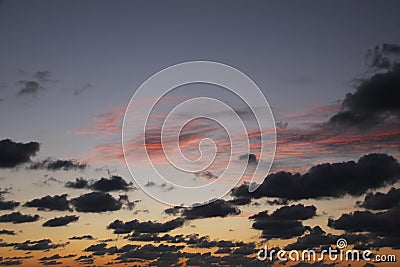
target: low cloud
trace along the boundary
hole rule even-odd
[[[217,200],[205,205],[190,207],[191,208],[176,207],[165,209],[164,213],[171,215],[177,215],[179,214],[186,219],[190,220],[195,219],[205,218],[218,217],[225,217],[231,215],[238,215],[241,211],[236,207],[234,203],[220,199]]]
[[[85,188],[103,192],[122,191],[127,191],[133,188],[134,188],[132,183],[129,183],[125,181],[122,177],[115,175],[108,178],[99,178],[101,179],[95,181],[87,180],[83,178],[76,178],[76,180],[72,182],[71,181],[66,183],[65,186],[70,188],[81,189]]]
[[[63,247],[67,244],[55,244],[49,239],[42,239],[40,240],[34,241],[28,240],[24,242],[20,243],[17,243],[13,244],[14,249],[18,250],[35,251],[41,251],[53,249],[61,247]]]
[[[328,222],[328,226],[335,229],[353,233],[354,232],[368,232],[383,237],[400,237],[400,229],[397,222],[400,217],[400,208],[397,207],[386,211],[375,213],[368,211],[356,211],[352,213],[348,214],[344,214],[339,218],[335,220],[335,219],[330,218]]]
[[[75,207],[76,211],[81,212],[103,212],[120,210],[122,207],[122,203],[109,194],[102,192],[91,192],[93,193],[88,193],[80,196],[70,200],[71,204]]]
[[[3,229],[1,230],[0,231],[0,235],[13,235],[11,236],[16,235],[15,231],[11,230]]]
[[[167,232],[177,228],[183,226],[185,220],[181,218],[176,218],[178,219],[171,220],[164,223],[149,221],[141,222],[136,219],[131,221],[125,222],[125,223],[119,220],[115,220],[115,221],[108,225],[108,229],[114,229],[114,233],[119,234],[125,233],[129,233],[133,231],[141,233],[156,233]]]
[[[49,211],[55,210],[60,211],[70,211],[72,210],[69,205],[69,201],[67,199],[67,194],[62,194],[64,195],[60,195],[50,196],[48,195],[44,197],[36,199],[34,199],[24,204],[25,207],[34,207],[38,209],[38,210]]]
[[[28,142],[30,143],[15,142],[9,139],[4,139],[0,141],[0,168],[13,168],[21,164],[26,163],[31,161],[31,157],[35,156],[39,150],[40,146],[38,142]]]
[[[69,240],[94,240],[95,238],[91,235],[84,235],[82,236],[74,236],[69,238]]]
[[[392,118],[400,119],[400,96],[400,90],[398,90],[400,86],[400,64],[396,64],[386,72],[375,74],[371,77],[362,81],[354,93],[348,93],[342,103],[343,110],[341,111],[330,118],[329,124],[334,125],[347,126],[345,127],[353,126],[361,128],[369,128],[382,123]]]
[[[262,230],[262,237],[267,238],[275,238],[288,239],[297,236],[301,236],[307,230],[309,230],[309,227],[303,225],[301,221],[306,220],[312,218],[316,215],[316,206],[304,206],[302,203],[297,205],[285,206],[278,209],[269,215],[267,211],[260,212],[248,218],[255,221],[254,222],[251,227],[258,230]]]
[[[364,201],[360,202],[357,203],[357,206],[365,208],[371,210],[382,210],[389,209],[395,207],[399,207],[400,203],[400,189],[392,188],[391,188],[389,192],[385,194],[386,193],[379,193],[381,192],[373,193],[369,193],[365,196]]]
[[[35,170],[40,170],[57,171],[62,170],[66,171],[73,170],[84,170],[88,167],[86,163],[82,163],[75,160],[65,160],[55,159],[57,160],[51,159],[46,159],[44,160],[39,162],[35,162],[31,164],[28,168],[28,169]]]
[[[281,198],[289,200],[312,199],[317,199],[330,197],[335,198],[342,197],[346,195],[359,196],[366,192],[367,190],[380,188],[394,183],[400,179],[400,165],[396,159],[391,156],[384,154],[369,154],[360,158],[358,162],[350,161],[338,163],[327,163],[314,166],[307,172],[303,174],[286,172],[280,172],[268,175],[256,191],[252,193],[248,193],[248,184],[242,185],[232,190],[232,195],[236,197],[258,198],[267,197],[272,197]]]
[[[70,223],[75,222],[79,220],[79,217],[74,215],[68,215],[66,216],[60,217],[56,217],[45,222],[42,226],[47,227],[56,227],[68,225]]]
[[[13,212],[13,213],[1,215],[0,218],[0,222],[6,222],[16,224],[31,222],[34,222],[40,219],[39,215],[28,215],[22,214],[19,212]]]

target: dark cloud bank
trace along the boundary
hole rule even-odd
[[[307,172],[303,174],[286,172],[280,172],[268,175],[258,189],[252,193],[248,193],[248,184],[244,184],[232,190],[232,195],[238,198],[252,198],[273,197],[291,200],[309,199],[332,198],[342,197],[346,195],[357,196],[364,194],[367,190],[380,188],[395,183],[400,178],[400,165],[396,159],[391,156],[384,154],[369,154],[360,158],[357,162],[353,161],[338,163],[327,163],[314,166]]]

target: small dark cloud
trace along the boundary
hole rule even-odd
[[[82,236],[74,236],[69,238],[69,240],[94,240],[95,238],[91,235],[84,235]]]
[[[15,224],[25,223],[30,222],[34,222],[40,219],[39,215],[26,215],[22,214],[19,212],[13,212],[13,213],[1,215],[0,218],[0,222],[11,222]]]
[[[128,184],[122,177],[118,176],[113,176],[109,178],[102,178],[90,185],[90,188],[99,191],[107,192],[114,191],[122,190],[123,191],[127,191],[132,184]]]
[[[119,220],[115,220],[115,221],[108,225],[108,229],[113,229],[115,234],[128,233],[133,231],[141,233],[156,233],[167,232],[182,226],[184,223],[184,219],[178,218],[163,223],[150,221],[141,222],[136,219],[131,221],[125,222],[125,223]]]
[[[104,255],[106,253],[107,249],[107,243],[97,243],[99,244],[95,244],[91,245],[85,249],[83,250],[86,252],[94,252],[93,256],[94,255]]]
[[[357,206],[372,210],[383,210],[392,208],[400,205],[400,189],[392,188],[391,188],[389,192],[385,194],[386,193],[379,193],[381,192],[373,193],[368,193],[365,197],[363,202],[359,202],[358,201]]]
[[[13,168],[21,164],[29,162],[34,155],[39,151],[40,147],[39,143],[37,142],[22,143],[22,142],[17,143],[9,139],[4,139],[0,141],[0,168]]]
[[[262,237],[267,238],[275,238],[288,239],[294,237],[303,235],[305,231],[309,230],[309,227],[303,225],[301,221],[306,220],[312,218],[316,215],[316,206],[304,206],[302,203],[297,205],[285,206],[278,209],[269,215],[267,211],[260,212],[248,218],[255,221],[254,222],[251,227],[258,230],[262,230]]]
[[[66,183],[65,186],[70,188],[81,189],[85,188],[103,192],[120,191],[127,191],[134,188],[132,184],[125,181],[122,177],[115,175],[108,178],[100,178],[99,180],[93,181],[87,180],[83,178],[76,178],[76,180],[72,182],[71,181]]]
[[[85,180],[84,178],[80,177],[75,179],[77,180],[73,181],[66,182],[65,187],[77,189],[81,189],[89,187],[88,186],[89,181]]]
[[[39,162],[35,162],[31,164],[28,168],[32,170],[44,170],[55,171],[62,170],[66,171],[73,170],[83,170],[87,168],[87,164],[86,163],[82,163],[74,160],[62,160],[58,159],[56,160],[50,159],[46,159],[44,160]]]
[[[23,264],[23,261],[21,260],[3,260],[1,261],[0,262],[0,266],[18,266]]]
[[[14,246],[15,249],[18,250],[34,251],[45,250],[55,249],[56,248],[63,247],[67,244],[55,244],[49,239],[44,239],[35,241],[28,240],[22,243],[15,243]]]
[[[68,215],[66,216],[60,217],[56,217],[47,221],[46,222],[42,224],[42,226],[47,227],[56,227],[68,225],[70,223],[75,222],[79,220],[79,216],[72,215]]]
[[[188,220],[204,218],[219,217],[225,217],[231,215],[236,215],[240,214],[240,210],[236,207],[234,203],[220,199],[212,202],[205,205],[196,206],[188,208],[178,207],[168,208],[163,212],[170,215],[175,215],[179,214]]]
[[[81,212],[102,212],[120,210],[122,207],[122,203],[109,194],[102,192],[91,192],[93,193],[88,193],[80,196],[70,200],[71,204],[75,207],[76,211]]]
[[[195,177],[200,177],[210,179],[216,179],[219,177],[217,176],[211,172],[209,171],[202,171],[194,173]]]
[[[70,211],[72,210],[69,205],[69,201],[67,199],[67,194],[62,194],[64,195],[60,195],[50,196],[48,195],[44,197],[36,199],[34,199],[24,204],[25,207],[34,207],[38,209],[38,210],[49,211],[53,210],[64,211]]]
[[[4,229],[0,230],[0,235],[16,235],[15,231],[11,230]]]
[[[272,200],[268,200],[265,202],[269,205],[288,205],[289,203],[290,202],[286,199],[276,199]]]
[[[20,203],[16,201],[12,201],[12,200],[10,201],[2,200],[0,196],[0,210],[12,210],[17,207],[18,207]]]
[[[83,255],[81,256],[80,256],[73,261],[75,261],[81,264],[93,264],[94,262],[93,256],[91,255]]]
[[[330,197],[335,198],[342,197],[346,195],[359,196],[366,192],[367,190],[380,188],[395,183],[400,177],[400,165],[396,159],[391,156],[384,154],[369,154],[362,157],[356,162],[352,161],[337,163],[327,163],[314,166],[305,174],[285,172],[280,172],[268,175],[258,189],[252,193],[248,193],[248,183],[233,189],[232,195],[236,197],[258,198],[267,197],[272,197],[281,198],[289,200],[312,199],[317,199]]]
[[[48,261],[61,259],[72,258],[77,256],[74,254],[70,254],[62,256],[58,254],[54,254],[55,255],[39,258],[39,261]]]

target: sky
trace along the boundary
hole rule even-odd
[[[346,238],[350,248],[369,249],[375,253],[397,255],[400,242],[399,223],[400,133],[399,78],[400,37],[399,3],[395,1],[210,1],[4,1],[0,2],[0,191],[0,265],[19,266],[59,265],[64,266],[254,266],[279,266],[281,261],[263,262],[257,260],[257,251],[266,245],[289,250],[335,247],[337,238]],[[146,136],[140,135],[144,125],[137,125],[141,106],[156,103],[155,88],[145,88],[144,96],[126,112],[132,97],[146,80],[168,67],[190,61],[211,61],[231,66],[248,76],[260,89],[270,106],[248,106],[236,95],[220,86],[202,83],[179,86],[159,101],[149,118]],[[170,166],[162,148],[173,147],[178,128],[183,155],[192,161],[200,156],[199,145],[204,138],[212,139],[217,149],[215,160],[209,167],[195,173],[178,171]],[[207,205],[178,207],[182,196],[178,186],[224,185],[224,179],[218,180],[230,162],[233,169],[226,178],[226,182],[243,179],[219,199]],[[233,108],[240,118],[232,120],[227,111],[197,102],[172,118],[173,123],[180,123],[182,118],[205,114],[224,122],[227,129],[209,119],[199,119],[167,132],[165,143],[161,142],[161,128],[168,114],[181,103],[197,97],[212,97]],[[271,153],[271,147],[260,146],[260,140],[276,134],[276,150],[271,170],[260,153]],[[345,266],[343,262],[325,259],[317,262],[287,261],[286,266]],[[254,112],[272,117],[276,129],[258,130]],[[265,174],[254,193],[248,193],[249,182],[257,165]],[[250,141],[248,155],[233,148],[231,140]],[[125,150],[129,155],[126,164],[122,147],[122,126],[125,116],[128,134]],[[345,262],[357,266],[396,266],[396,263]],[[155,175],[140,151],[147,148],[151,161],[160,172]],[[149,192],[178,202],[165,203],[149,196]],[[238,138],[242,121],[245,125],[249,138]],[[140,184],[132,177],[130,167],[138,169]],[[175,185],[160,182],[160,174],[169,177]],[[205,150],[203,165],[212,150]],[[244,175],[238,168],[247,165]]]

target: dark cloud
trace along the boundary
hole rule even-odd
[[[84,235],[82,236],[74,236],[69,238],[69,240],[94,240],[95,238],[91,235]]]
[[[267,238],[277,238],[288,239],[297,236],[301,236],[307,230],[309,230],[309,227],[303,225],[301,221],[312,218],[316,215],[316,206],[305,206],[302,204],[297,204],[299,205],[285,206],[280,208],[275,211],[271,214],[266,211],[261,212],[254,215],[248,218],[254,220],[252,227],[258,230],[262,230],[262,237]]]
[[[246,197],[238,197],[240,198],[235,198],[231,200],[230,200],[227,202],[234,204],[232,205],[240,206],[247,205],[251,203],[251,199]]]
[[[75,261],[81,264],[93,264],[94,262],[94,260],[92,255],[82,255],[75,259]]]
[[[39,220],[39,215],[26,215],[22,214],[19,212],[13,212],[13,213],[1,215],[0,218],[0,222],[11,222],[15,224],[31,222],[35,222],[35,221]]]
[[[71,203],[75,208],[78,212],[100,212],[113,211],[118,210],[122,208],[122,203],[109,194],[102,192],[93,192],[85,194],[73,199],[71,199]]]
[[[364,208],[372,210],[382,210],[389,209],[396,206],[399,206],[400,202],[400,189],[392,188],[391,188],[389,192],[385,194],[386,193],[379,193],[381,192],[373,193],[368,193],[365,197],[363,202],[358,202],[357,205]]]
[[[58,160],[49,159],[45,159],[45,160],[38,162],[32,163],[28,168],[32,170],[44,170],[55,171],[62,170],[66,171],[73,170],[83,170],[87,168],[87,164],[86,163],[82,163],[74,160],[64,160],[56,159]]]
[[[22,265],[23,263],[23,261],[21,260],[3,260],[5,261],[0,261],[0,266],[15,266]]]
[[[258,198],[265,197],[274,197],[292,200],[333,197],[335,198],[347,195],[356,196],[360,196],[368,190],[382,187],[398,181],[400,174],[400,165],[396,159],[385,154],[370,154],[362,157],[357,162],[351,161],[339,163],[327,163],[314,166],[308,172],[304,174],[284,172],[280,172],[268,175],[258,189],[252,193],[248,193],[248,184],[242,185],[232,190],[232,195],[236,197]]]
[[[14,244],[14,248],[17,250],[25,250],[29,251],[46,250],[54,249],[56,248],[63,247],[67,244],[55,244],[49,239],[44,239],[35,241],[28,240],[22,243],[16,243]]]
[[[47,221],[46,222],[42,224],[42,226],[47,227],[56,227],[68,225],[70,223],[75,222],[79,220],[79,217],[74,215],[68,215],[66,216],[60,217],[56,217]]]
[[[16,201],[8,201],[2,200],[0,197],[0,210],[12,210],[16,207],[18,207],[20,203]]]
[[[54,210],[63,211],[70,211],[72,210],[69,205],[69,201],[67,199],[67,194],[62,194],[64,195],[60,195],[50,196],[48,195],[44,197],[36,199],[34,199],[24,204],[25,207],[35,207],[39,210],[48,211]]]
[[[90,188],[94,189],[94,190],[106,192],[122,190],[127,191],[132,184],[128,184],[122,177],[118,176],[113,176],[109,178],[102,178],[90,185]]]
[[[175,207],[164,210],[165,214],[174,215],[181,214],[184,218],[189,220],[196,219],[204,218],[219,217],[225,217],[229,215],[236,215],[240,214],[240,210],[236,207],[234,203],[220,199],[217,200],[205,205],[191,207],[189,208]]]
[[[353,233],[354,232],[368,232],[383,237],[400,237],[400,228],[398,222],[398,218],[400,218],[400,208],[396,207],[387,211],[375,213],[368,211],[356,211],[352,213],[348,214],[344,214],[337,220],[330,218],[328,222],[328,226],[335,229],[342,230]]]
[[[29,162],[34,155],[39,151],[40,147],[39,143],[37,142],[22,143],[22,142],[17,143],[9,139],[4,139],[0,141],[0,168],[13,168],[21,164]]]
[[[107,249],[107,243],[101,243],[97,244],[91,245],[84,250],[86,252],[94,252],[94,255],[104,255]]]
[[[39,258],[39,261],[46,261],[62,259],[77,257],[76,256],[75,254],[71,254],[62,256],[58,254],[53,254],[55,255],[45,257]]]
[[[114,229],[114,233],[119,234],[124,233],[128,233],[133,231],[141,233],[156,233],[167,232],[182,226],[184,223],[184,219],[178,218],[163,223],[150,221],[150,220],[145,222],[141,222],[136,219],[131,221],[125,222],[125,223],[119,220],[116,220],[107,226],[110,229]]]
[[[132,184],[125,181],[122,177],[114,175],[109,178],[100,178],[99,180],[95,181],[90,181],[83,178],[78,178],[73,182],[67,182],[64,186],[71,188],[80,189],[84,188],[91,189],[98,191],[106,192],[117,191],[127,191],[133,188],[134,188]]]
[[[338,237],[331,234],[328,234],[324,231],[318,226],[316,226],[310,230],[309,234],[303,236],[298,238],[295,242],[288,245],[283,249],[288,250],[302,250],[309,249],[318,248],[322,246],[330,246],[334,244],[336,244]]]
[[[74,181],[70,181],[65,184],[65,186],[69,188],[80,189],[87,188],[88,186],[89,181],[85,180],[84,178],[80,177],[81,178],[76,178],[76,180]]]
[[[16,235],[15,231],[11,230],[4,229],[0,230],[0,235]]]
[[[354,93],[348,93],[342,103],[343,110],[331,117],[328,124],[347,126],[356,126],[362,128],[368,128],[379,124],[393,117],[399,119],[400,117],[400,94],[400,64],[396,64],[394,67],[383,73],[378,73],[369,78],[370,79],[363,80]]]
[[[183,255],[178,251],[184,248],[184,246],[168,245],[161,244],[157,246],[151,244],[147,244],[140,247],[136,247],[132,248],[118,256],[115,260],[119,260],[122,262],[133,262],[138,261],[134,259],[154,260],[161,257],[161,258],[165,259],[168,257],[165,255],[172,256],[172,255],[175,257],[170,257],[169,260],[174,259],[178,259]],[[162,261],[158,263],[162,265]],[[131,258],[135,261],[130,261]],[[165,266],[164,264],[161,266]]]
[[[269,205],[288,205],[289,203],[290,202],[286,199],[276,199],[272,200],[268,200],[265,202]]]

